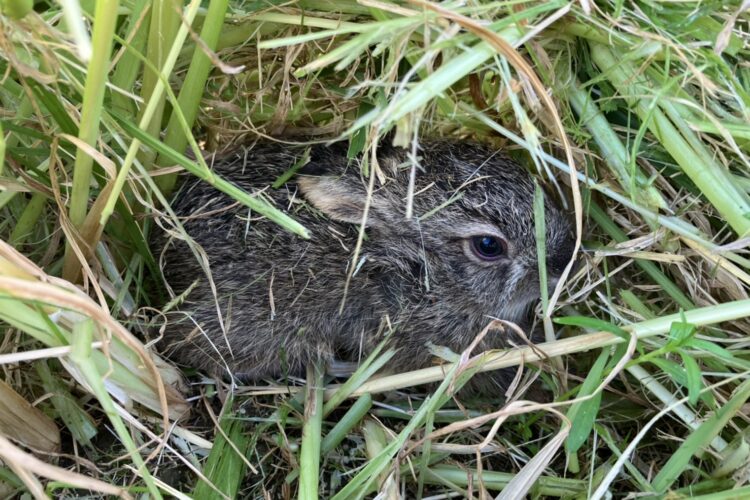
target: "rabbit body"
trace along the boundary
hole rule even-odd
[[[351,261],[367,201],[368,181],[360,169],[361,159],[347,160],[345,144],[311,146],[308,162],[279,190],[269,186],[302,159],[305,149],[269,142],[241,148],[210,163],[217,174],[286,211],[310,231],[309,241],[288,232],[193,176],[184,181],[172,204],[188,235],[206,252],[203,264],[183,240],[159,231],[153,245],[172,293],[181,294],[191,287],[177,313],[171,313],[162,344],[175,360],[214,373],[225,371],[248,380],[303,374],[307,364],[315,360],[358,362],[385,338],[397,351],[387,368],[392,371],[422,368],[435,362],[428,345],[445,346],[456,352],[465,350],[494,317],[528,327],[529,314],[540,293],[533,209],[535,187],[531,176],[514,161],[478,145],[436,141],[421,143],[413,193],[413,217],[405,218],[411,163],[403,149],[379,146],[377,159],[386,182],[375,181],[358,261]],[[570,259],[574,245],[567,216],[546,197],[545,214],[548,276],[553,284]],[[474,352],[509,344],[508,333],[491,330]]]

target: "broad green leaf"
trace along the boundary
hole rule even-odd
[[[575,453],[586,441],[592,429],[601,401],[601,392],[589,399],[579,402],[574,403],[567,412],[567,416],[572,423],[570,433],[566,439],[565,448],[568,453]],[[609,350],[605,349],[600,354],[593,366],[592,366],[577,395],[578,398],[590,395],[600,384],[603,378],[604,368],[609,357]]]
[[[630,339],[630,334],[623,329],[611,323],[595,318],[580,316],[567,316],[553,319],[555,323],[559,324],[579,327],[592,330],[600,330],[609,332],[626,339]]]
[[[687,386],[690,404],[696,404],[701,390],[703,387],[702,374],[697,362],[689,355],[682,351],[678,352],[683,360],[685,370],[687,377]]]
[[[676,347],[684,345],[687,342],[695,335],[696,329],[695,325],[682,321],[684,322],[673,322],[670,328],[669,335],[670,340],[668,346],[672,347]]]
[[[204,475],[212,484],[229,498],[237,498],[237,493],[245,475],[246,462],[238,453],[247,454],[249,440],[244,430],[244,422],[233,415],[229,415],[221,418],[220,424],[224,434],[217,432],[214,443],[203,470]],[[223,498],[211,486],[201,479],[197,484],[192,497],[211,500]],[[234,444],[233,448],[229,441]],[[223,436],[227,436],[228,440]]]

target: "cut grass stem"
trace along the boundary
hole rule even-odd
[[[569,102],[583,124],[588,129],[600,150],[602,158],[606,159],[606,165],[610,167],[623,189],[631,194],[634,199],[646,204],[650,209],[655,210],[667,208],[667,204],[658,189],[651,185],[646,177],[638,166],[630,161],[630,156],[616,133],[588,93],[582,89],[578,81],[570,77],[570,85],[566,88]]]
[[[339,419],[331,430],[327,433],[322,442],[321,447],[321,454],[324,456],[331,451],[343,441],[354,427],[360,423],[372,406],[372,398],[370,394],[364,394],[358,398],[354,404],[347,411],[342,418]]]
[[[318,490],[322,424],[323,414],[324,369],[321,363],[317,362],[307,366],[307,384],[306,389],[304,423],[302,431],[302,439],[300,451],[299,493],[298,498],[302,500],[314,500],[318,498]]]
[[[111,55],[119,5],[119,0],[101,0],[96,3],[95,19],[93,31],[93,51],[87,69],[80,123],[78,129],[78,138],[90,146],[94,147],[98,136],[110,58]],[[78,230],[82,225],[86,216],[89,199],[89,192],[92,181],[93,158],[82,148],[78,148],[76,153],[68,213],[71,222]],[[71,281],[77,277],[80,267],[72,248],[69,243],[66,248],[66,254],[63,275]]]
[[[488,371],[541,361],[545,359],[587,351],[622,343],[627,339],[608,332],[597,332],[540,344],[533,347],[524,347],[498,351],[487,356],[486,361],[479,371]],[[669,332],[673,322],[686,322],[696,326],[704,326],[744,318],[750,316],[750,299],[746,299],[664,316],[621,327],[641,339]],[[365,383],[351,395],[358,396],[367,393],[372,394],[440,381],[446,377],[446,373],[454,368],[455,364],[451,363],[396,375],[385,376]],[[332,388],[326,392],[327,397],[336,390]]]
[[[77,323],[73,329],[73,349],[70,355],[70,360],[76,365],[92,392],[96,396],[104,411],[114,428],[120,440],[126,449],[139,474],[146,484],[150,494],[157,499],[162,499],[161,494],[139,451],[128,429],[122,420],[105,386],[105,376],[93,361],[91,348],[94,331],[94,324],[92,320],[86,319]]]
[[[147,92],[148,98],[147,104],[143,109],[138,127],[140,130],[149,131],[149,124],[160,122],[154,119],[161,115],[165,90],[165,84],[169,78],[179,53],[179,49],[183,44],[188,34],[188,27],[182,23],[179,29],[171,51],[167,55],[161,70],[161,77],[157,79],[152,92]],[[139,152],[142,142],[137,138],[133,138],[124,160],[121,166],[111,192],[101,213],[100,224],[104,227],[114,211],[116,203],[126,181],[134,160]],[[191,0],[184,13],[185,22],[192,23],[200,4],[200,0]],[[166,0],[162,3],[168,4],[163,9],[172,9],[170,0]],[[152,16],[152,24],[158,21]]]
[[[184,151],[188,143],[187,134],[192,134],[191,130],[196,118],[208,75],[212,67],[211,60],[203,47],[197,46],[193,55],[191,63],[177,99],[179,109],[184,117],[184,126],[174,110],[166,129],[164,143],[169,147],[178,152]],[[224,20],[228,5],[228,0],[211,0],[200,36],[201,40],[209,50],[215,50],[219,36],[224,25]],[[157,184],[164,194],[168,197],[176,181],[176,174],[157,177]],[[161,155],[157,158],[157,164],[161,166],[167,166],[171,163],[168,157]]]
[[[515,474],[502,472],[484,471],[480,474],[475,471],[467,471],[466,469],[448,465],[437,465],[428,468],[425,480],[429,484],[443,484],[444,479],[462,487],[468,487],[470,482],[475,485],[480,483],[489,490],[502,491],[515,476]],[[554,497],[567,497],[582,494],[585,490],[586,483],[580,480],[546,476],[540,477],[532,492],[539,495]]]
[[[366,418],[362,426],[362,432],[365,442],[365,451],[367,459],[374,459],[379,456],[388,445],[388,437],[381,423],[374,419],[370,418]],[[392,472],[385,468],[377,477],[377,491],[386,498],[398,498],[398,491],[393,489],[395,483],[389,480]]]
[[[591,42],[591,57],[626,101],[630,103],[649,129],[721,215],[740,237],[747,235],[750,230],[750,202],[746,194],[739,191],[723,169],[715,162],[702,143],[687,126],[683,127],[676,125],[662,109],[665,104],[661,101],[669,99],[669,95],[661,95],[661,91],[657,92],[627,59],[615,56],[608,47]]]

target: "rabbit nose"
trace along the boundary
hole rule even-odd
[[[573,240],[567,240],[556,248],[550,250],[550,252],[547,257],[547,271],[549,276],[559,278],[573,256],[573,252],[575,244]],[[571,270],[571,272],[575,271],[580,263],[580,259],[576,259]]]
[[[570,256],[567,256],[566,259],[558,259],[552,260],[548,259],[547,264],[548,281],[550,282],[555,281],[555,283],[558,281],[570,260]],[[571,275],[577,271],[580,267],[581,259],[576,259],[573,263],[569,275]]]

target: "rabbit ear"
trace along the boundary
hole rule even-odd
[[[333,219],[344,222],[356,224],[361,224],[365,205],[365,196],[364,192],[339,179],[329,176],[300,176],[297,181],[299,188],[309,203]],[[368,226],[372,221],[368,220]]]

